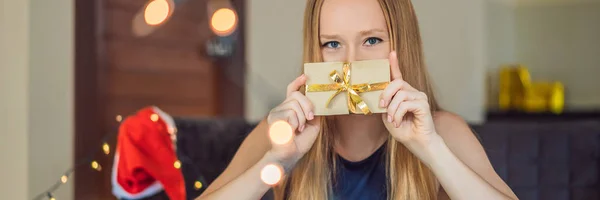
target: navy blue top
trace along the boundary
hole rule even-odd
[[[385,163],[385,153],[386,145],[384,144],[371,155],[362,161],[354,162],[347,160],[338,155],[337,158],[337,173],[335,177],[333,188],[333,200],[387,200]],[[288,199],[289,187],[285,189],[284,199]]]
[[[336,178],[333,190],[334,199],[353,200],[379,200],[379,199],[383,200],[387,198],[386,185],[385,158],[385,151],[386,145],[384,144],[370,156],[362,161],[354,162],[349,161],[337,155],[338,162]]]

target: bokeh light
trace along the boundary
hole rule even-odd
[[[176,160],[173,165],[175,165],[173,166],[177,169],[180,169],[181,167],[181,162],[178,160]]]
[[[273,123],[269,129],[269,136],[272,142],[276,144],[285,144],[291,141],[293,136],[293,130],[291,126],[287,122],[283,121],[278,121],[274,123]]]
[[[169,15],[170,9],[172,9],[167,1],[168,0],[152,0],[146,7],[144,11],[144,16],[145,22],[149,25],[158,25],[162,23],[167,19]]]
[[[96,170],[99,171],[103,170],[102,169],[101,165],[96,161],[95,160],[91,162],[91,167]]]
[[[108,143],[105,142],[104,144],[103,142],[102,149],[105,155],[109,155],[110,153],[110,145],[109,147]]]
[[[195,181],[194,186],[195,189],[197,190],[201,189],[203,185],[202,184],[200,181]]]
[[[214,12],[211,18],[211,26],[215,34],[222,36],[230,34],[235,29],[237,22],[237,18],[236,14],[232,9],[228,8],[221,8]]]
[[[60,179],[63,184],[66,183],[67,183],[68,179],[69,178],[65,175],[61,176],[61,179]]]
[[[281,179],[283,175],[282,168],[274,164],[269,164],[264,167],[261,172],[261,179],[265,184],[270,185],[274,185],[278,183]]]
[[[156,114],[151,114],[150,118],[153,122],[157,122],[159,118],[160,117]]]

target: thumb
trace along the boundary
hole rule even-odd
[[[287,86],[286,93],[286,97],[291,95],[292,92],[297,91],[306,83],[307,79],[306,75],[303,74],[299,76]]]

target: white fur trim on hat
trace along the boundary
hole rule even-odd
[[[158,181],[156,181],[141,192],[133,194],[134,193],[130,193],[123,189],[123,187],[118,183],[117,179],[117,175],[118,171],[116,171],[118,167],[117,168],[119,161],[119,156],[117,152],[114,157],[114,163],[113,163],[111,179],[112,185],[112,192],[116,197],[120,199],[124,198],[131,199],[140,199],[150,197],[159,193],[163,190],[163,188],[162,184]]]

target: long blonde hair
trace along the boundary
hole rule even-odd
[[[335,154],[333,147],[335,126],[332,117],[324,117],[322,121],[321,131],[312,147],[296,165],[289,176],[285,177],[281,184],[274,188],[275,198],[279,200],[285,198],[293,200],[325,200],[331,197],[332,186],[336,163]],[[391,49],[396,50],[401,70],[404,80],[420,91],[427,94],[432,112],[437,111],[439,108],[434,96],[423,59],[422,44],[417,18],[411,0],[378,0],[386,20],[388,30],[391,40]],[[386,164],[388,199],[393,200],[402,200],[417,199],[421,200],[436,199],[437,195],[437,182],[430,170],[402,144],[390,137],[387,141]],[[304,62],[322,62],[319,38],[319,21],[323,0],[307,0],[304,23]]]

